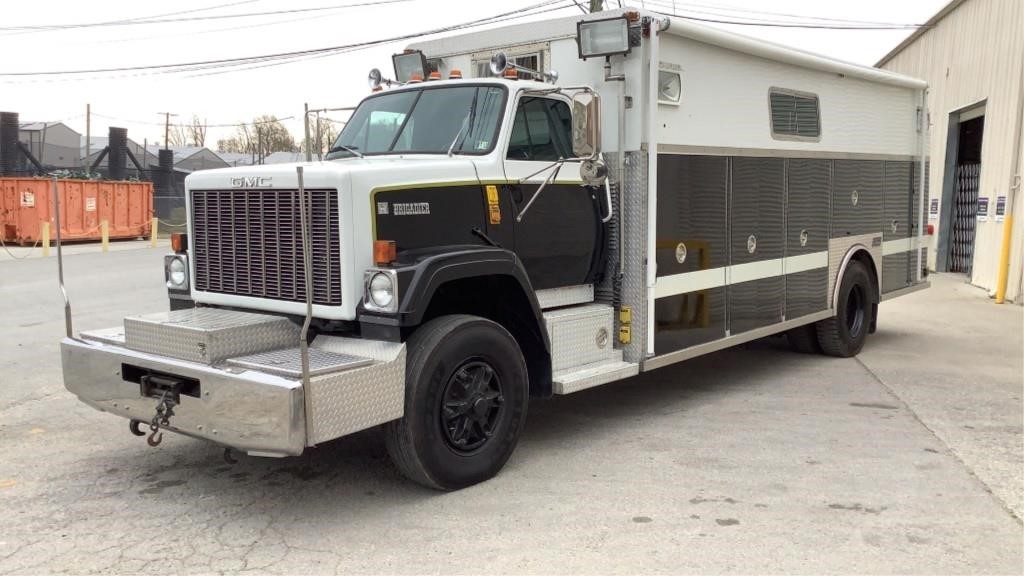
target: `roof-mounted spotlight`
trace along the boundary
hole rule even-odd
[[[579,58],[584,59],[596,57],[604,57],[629,53],[633,44],[630,39],[629,18],[626,13],[619,17],[590,20],[582,20],[577,23],[577,38]]]
[[[428,65],[425,55],[421,51],[415,50],[392,55],[392,58],[396,80],[401,83],[407,82],[412,78],[413,74],[418,74],[421,79],[427,78],[430,71]]]
[[[520,71],[531,74],[544,80],[553,83],[557,82],[558,74],[556,71],[545,72],[539,71],[518,65],[510,61],[504,52],[498,52],[491,57],[489,64],[489,68],[492,74],[496,76],[503,76],[507,71],[511,70]]]

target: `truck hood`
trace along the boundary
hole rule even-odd
[[[334,188],[357,191],[380,187],[401,186],[437,182],[478,180],[473,160],[465,156],[425,155],[391,155],[321,161],[239,167],[205,170],[190,174],[186,179],[186,187],[190,189],[269,188],[298,188],[297,167],[302,166],[304,186],[308,188]]]

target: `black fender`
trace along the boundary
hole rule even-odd
[[[396,313],[384,314],[367,310],[360,304],[357,313],[361,324],[373,324],[403,328],[415,327],[421,324],[432,300],[439,287],[448,282],[470,278],[499,277],[511,278],[519,287],[528,302],[536,335],[543,343],[546,352],[550,353],[550,344],[540,307],[528,276],[519,258],[510,250],[490,246],[461,245],[457,246],[440,246],[402,252],[389,268],[397,271],[399,305]]]

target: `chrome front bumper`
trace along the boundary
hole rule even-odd
[[[131,350],[114,344],[67,338],[60,343],[65,387],[95,409],[148,423],[153,417],[159,400],[141,395],[140,383],[124,380],[123,367],[132,366],[199,381],[198,397],[182,394],[167,428],[186,435],[205,439],[256,455],[271,456],[300,455],[307,444],[302,383],[298,381],[258,371],[229,367],[219,367]]]

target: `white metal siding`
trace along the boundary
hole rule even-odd
[[[1022,128],[1017,112],[1021,91],[1021,61],[1024,54],[1024,4],[1018,0],[967,0],[957,6],[883,64],[885,69],[925,79],[929,84],[928,106],[931,120],[931,141],[930,198],[942,198],[948,115],[973,103],[986,101],[983,139],[980,196],[989,198],[989,220],[977,223],[972,283],[990,290],[995,289],[1003,224],[995,222],[993,216],[997,196],[1009,196],[1014,162],[1014,137]],[[1007,297],[1016,302],[1021,302],[1022,265],[1024,261],[1024,203],[1019,192],[1012,209],[1015,219]],[[929,253],[929,264],[934,267],[936,242],[933,238]],[[940,220],[931,220],[937,226]]]
[[[897,155],[910,156],[918,153],[915,119],[919,91],[912,88],[880,83],[769,60],[676,36],[662,35],[660,59],[661,63],[682,66],[682,96],[680,106],[658,105],[658,144],[672,145]],[[784,140],[772,138],[769,108],[769,91],[773,88],[811,93],[819,97],[821,135],[818,141]]]

